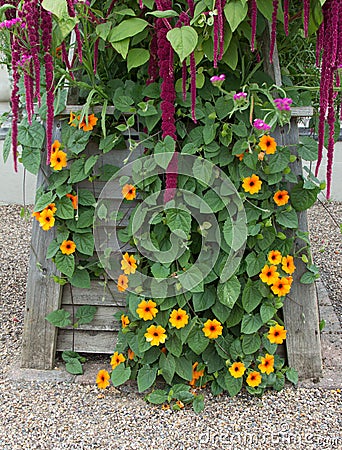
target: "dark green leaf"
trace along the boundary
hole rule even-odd
[[[242,348],[243,352],[247,355],[252,354],[259,350],[260,350],[261,345],[261,341],[260,337],[258,333],[248,335],[244,335],[242,339]]]
[[[41,149],[35,147],[23,146],[22,155],[22,162],[24,166],[28,171],[34,175],[37,175],[39,170],[41,159]]]
[[[129,367],[125,368],[124,364],[119,364],[118,366],[114,368],[111,374],[111,380],[114,387],[117,387],[129,380],[131,373],[131,368]]]
[[[146,390],[152,386],[156,379],[157,372],[158,368],[156,367],[150,367],[146,365],[141,368],[138,373],[137,378],[138,388],[139,392],[142,392]]]
[[[167,401],[168,397],[168,393],[166,391],[162,390],[155,390],[146,396],[146,400],[151,403],[153,404],[160,405]]]
[[[93,256],[94,250],[94,237],[92,233],[74,233],[73,236],[73,241],[75,242],[76,246],[76,250],[85,255],[92,256]]]
[[[192,377],[192,364],[190,360],[189,361],[186,357],[183,357],[176,359],[176,372],[179,376],[185,380],[190,381],[191,381]]]
[[[318,157],[318,143],[312,137],[308,136],[300,136],[299,146],[297,147],[298,151],[298,155],[307,161],[316,161]]]
[[[57,327],[63,328],[68,326],[71,325],[70,315],[71,314],[63,309],[59,309],[48,314],[45,319],[53,325]]]
[[[259,314],[251,315],[253,314],[247,314],[243,316],[243,317],[241,325],[241,332],[246,334],[250,334],[254,333],[260,329],[263,324],[263,323]]]
[[[56,213],[56,216],[62,219],[73,219],[74,217],[74,210],[71,199],[67,197],[63,197],[60,199],[56,200],[55,204],[57,209]]]
[[[239,296],[241,290],[241,286],[239,281],[235,275],[224,283],[219,283],[217,287],[217,295],[220,302],[227,307],[232,309],[235,303]]]
[[[69,277],[72,277],[75,267],[75,262],[74,255],[68,255],[64,254],[60,251],[58,251],[55,257],[55,261],[56,267],[59,271]]]
[[[79,325],[82,325],[90,323],[93,320],[97,310],[96,306],[87,305],[83,305],[79,307],[78,308],[76,312],[76,318]]]
[[[298,228],[298,219],[296,211],[293,209],[289,210],[291,211],[283,210],[285,211],[278,211],[276,214],[276,219],[279,225],[280,225],[285,228],[294,229]]]
[[[32,124],[28,123],[27,119],[23,119],[18,126],[18,143],[24,147],[26,146],[38,149],[42,149],[45,137],[45,130],[43,126],[37,121],[33,119]]]
[[[80,269],[76,268],[74,273],[70,280],[71,285],[79,288],[90,289],[91,286],[89,272],[85,269]]]
[[[248,280],[243,291],[242,298],[242,304],[246,312],[249,313],[253,311],[260,303],[262,299],[262,297],[259,291],[257,284],[257,282],[250,280]]]

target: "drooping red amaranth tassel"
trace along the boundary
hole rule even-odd
[[[251,51],[254,52],[255,50],[256,29],[257,21],[257,5],[256,0],[251,0],[251,5],[250,9],[251,17]]]
[[[81,36],[78,24],[76,24],[74,28],[76,39],[79,62],[82,63],[83,59],[82,46],[83,45]],[[68,14],[69,12],[70,17],[76,17],[76,12],[74,6],[74,4],[72,0],[67,0]]]
[[[277,16],[278,6],[279,0],[273,0],[273,8],[272,17],[271,32],[270,49],[270,53],[269,58],[271,63],[273,63],[273,57],[275,46],[276,41],[277,21]]]
[[[288,36],[289,32],[289,0],[284,0],[283,11],[284,9],[284,27],[285,35]]]
[[[309,23],[310,7],[310,0],[304,0],[304,36],[307,37],[308,37],[308,27]]]

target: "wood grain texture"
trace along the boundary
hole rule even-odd
[[[63,290],[62,305],[70,305],[74,304],[79,306],[84,305],[107,306],[124,307],[126,304],[125,293],[118,292],[115,282],[110,281],[105,288],[100,282],[92,281],[90,289],[85,289],[72,287],[72,292],[69,286],[65,286]],[[71,291],[72,293],[73,299],[71,297]]]
[[[113,354],[118,334],[104,331],[84,331],[80,330],[75,334],[74,341],[74,348],[76,352],[84,353]],[[72,330],[60,330],[57,340],[57,351],[67,351],[72,348],[73,336]]]

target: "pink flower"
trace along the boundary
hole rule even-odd
[[[0,23],[0,28],[5,28],[9,29],[15,26],[16,24],[21,22],[21,19],[19,18],[12,18],[14,19],[6,20]]]
[[[262,120],[260,119],[255,119],[253,123],[253,127],[256,129],[266,131],[268,131],[272,128],[269,125]]]
[[[275,98],[274,101],[276,108],[280,111],[290,111],[290,109],[292,102],[293,102],[291,98]]]
[[[224,81],[225,79],[225,75],[223,74],[219,75],[216,75],[211,77],[210,80],[213,84],[220,83]]]
[[[247,97],[247,93],[243,92],[240,92],[233,95],[234,102],[235,101],[244,101]]]

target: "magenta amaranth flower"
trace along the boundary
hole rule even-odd
[[[275,98],[274,101],[276,108],[280,111],[290,111],[290,108],[293,101],[291,98]]]
[[[247,93],[243,92],[239,92],[233,95],[234,102],[235,101],[241,101],[246,99],[247,97]]]
[[[5,28],[9,29],[13,27],[17,24],[21,22],[21,19],[19,18],[12,18],[14,19],[6,20],[0,23],[0,28]]]
[[[262,120],[260,119],[255,119],[253,123],[253,127],[256,129],[266,131],[268,131],[272,128],[269,125]]]
[[[224,81],[225,79],[225,75],[223,74],[219,75],[215,75],[210,78],[210,80],[213,84],[218,83],[220,83]]]

